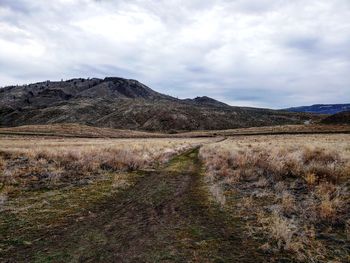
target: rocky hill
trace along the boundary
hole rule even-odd
[[[28,85],[0,88],[0,126],[5,127],[35,124],[76,123],[102,127],[155,131],[196,130],[227,129],[245,127],[303,123],[305,121],[314,118],[311,114],[295,113],[265,109],[242,107],[234,107],[207,97],[200,97],[182,100],[156,92],[138,81],[120,78],[110,77],[103,79],[73,79],[65,81],[46,81]]]

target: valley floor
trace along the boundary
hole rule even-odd
[[[220,209],[218,205],[210,200],[203,179],[200,162],[198,158],[198,147],[174,158],[168,165],[158,170],[141,172],[134,177],[134,182],[132,187],[110,196],[89,210],[79,214],[79,218],[70,217],[62,223],[60,227],[44,229],[34,235],[38,238],[33,242],[20,242],[13,248],[1,255],[2,262],[160,262],[250,262],[270,262],[270,258],[257,251],[255,241],[245,238],[243,224],[238,219],[230,216]]]
[[[349,163],[350,149],[348,141],[350,135],[314,136],[294,135],[285,137],[275,136],[187,139],[147,139],[129,140],[107,139],[22,139],[5,138],[1,141],[0,162],[1,173],[0,196],[0,262],[304,262],[306,258],[315,262],[328,262],[327,249],[334,249],[334,255],[328,254],[331,259],[339,258],[345,260],[350,249],[347,244],[349,227]],[[330,240],[331,245],[315,256],[311,250],[321,248],[320,240]],[[308,222],[307,214],[300,214],[304,207],[314,208],[314,222]],[[301,241],[297,223],[306,224],[308,230]],[[318,226],[326,227],[328,232],[318,232]],[[325,191],[321,199],[317,199],[320,190]],[[309,141],[310,147],[304,150],[305,141]],[[313,148],[316,144],[328,149]],[[277,185],[282,188],[281,193],[277,192]]]

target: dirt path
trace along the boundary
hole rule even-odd
[[[19,248],[15,254],[9,255],[7,262],[265,262],[270,260],[257,252],[257,244],[246,238],[242,224],[238,218],[231,217],[224,212],[214,203],[209,200],[207,191],[203,181],[197,148],[178,156],[165,167],[155,171],[144,173],[133,187],[111,197],[80,218],[71,221],[68,227],[41,234],[43,238],[34,245]]]

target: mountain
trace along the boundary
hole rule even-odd
[[[322,120],[321,122],[325,124],[350,124],[350,111],[342,111],[344,112],[339,112],[335,114],[329,116]]]
[[[306,106],[295,107],[284,109],[285,111],[294,112],[302,112],[320,114],[333,114],[344,111],[349,111],[350,109],[350,104],[314,104],[316,105]]]
[[[156,131],[225,129],[245,127],[290,124],[298,124],[314,118],[312,114],[299,113],[244,107],[233,107],[208,97],[200,97],[182,100],[156,92],[145,85],[135,80],[112,77],[101,79],[73,79],[65,81],[48,81],[22,86],[11,86],[0,89],[0,126],[5,127],[25,125],[33,125],[61,123],[75,123],[93,126],[126,129]]]

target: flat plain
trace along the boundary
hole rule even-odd
[[[174,138],[170,136],[162,138],[98,138],[84,137],[85,133],[78,136],[42,135],[43,130],[36,135],[5,133],[0,139],[0,234],[0,258],[2,262],[279,262],[345,262],[349,260],[350,216],[349,184],[350,168],[350,134],[338,133],[343,127],[336,129],[337,134],[299,134],[280,134],[281,128],[275,128],[276,134],[263,135],[239,133],[231,136],[210,135],[197,138]],[[262,133],[270,128],[259,128]]]

